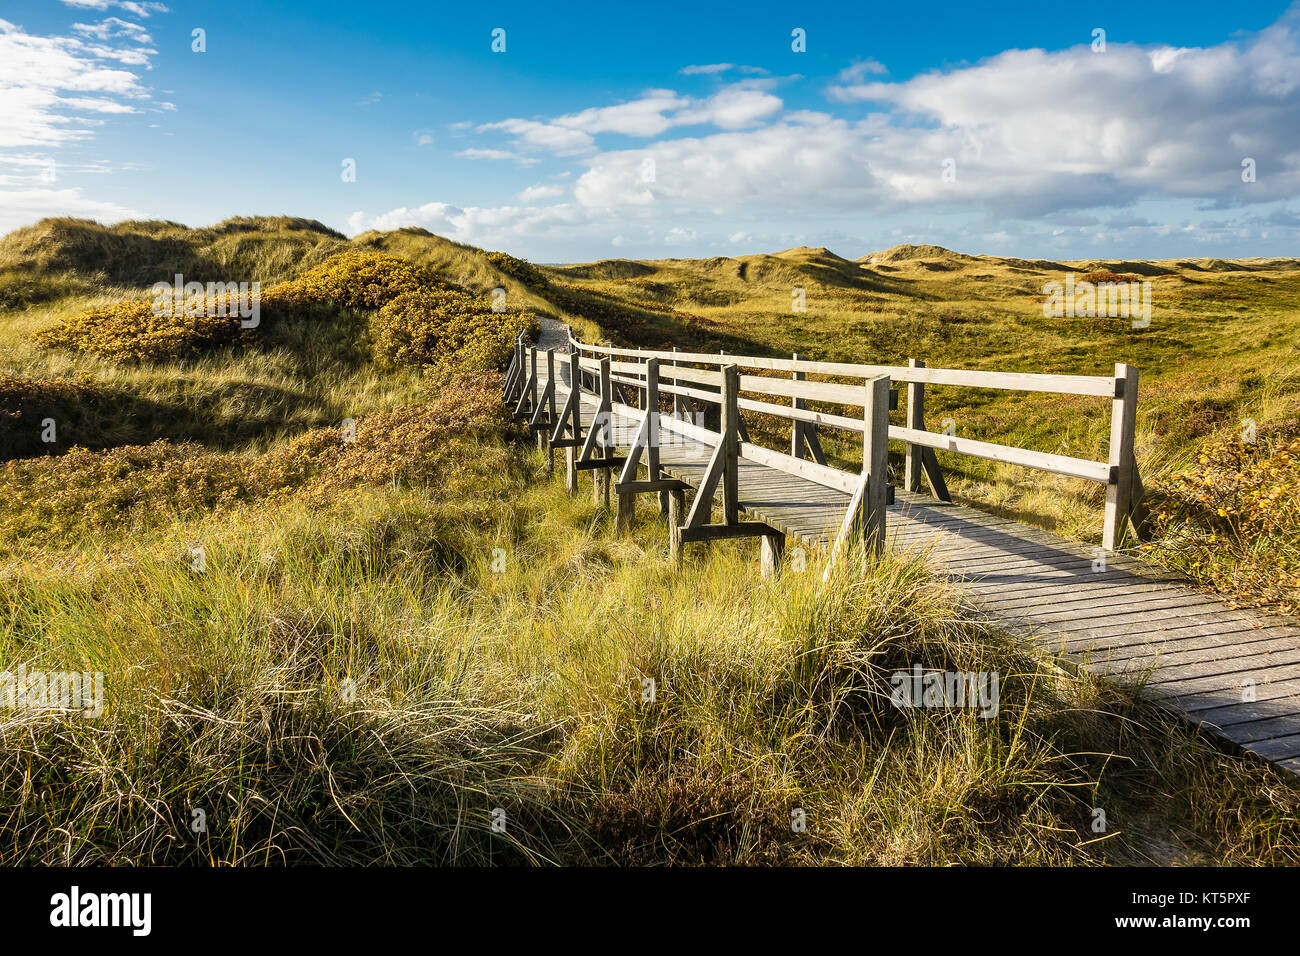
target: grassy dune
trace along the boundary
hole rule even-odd
[[[762,579],[744,541],[693,548],[681,572],[669,563],[661,518],[646,506],[623,538],[586,492],[571,498],[506,416],[486,354],[438,339],[449,328],[502,321],[437,291],[446,282],[474,298],[505,284],[512,303],[585,323],[582,334],[658,345],[657,335],[777,350],[798,333],[778,311],[779,283],[823,264],[766,256],[735,277],[735,259],[672,268],[654,263],[542,269],[409,230],[345,240],[306,220],[256,219],[192,231],[170,224],[45,223],[0,239],[0,440],[0,667],[104,672],[104,716],[0,710],[0,863],[263,864],[302,863],[1008,863],[1300,863],[1300,792],[1269,768],[1218,748],[1132,695],[1060,669],[977,621],[923,561],[851,559],[823,586],[818,555],[776,579]],[[170,358],[128,360],[67,345],[41,347],[39,333],[142,296],[156,276],[138,264],[144,254],[228,281],[230,262],[273,287],[300,281],[292,309],[269,310],[259,335]],[[900,710],[890,702],[892,673],[913,666],[1000,674],[1000,712]],[[431,272],[379,271],[370,304],[340,302],[328,283],[343,252],[398,256]],[[978,329],[940,320],[940,293],[882,272],[880,299],[937,311],[932,326],[975,347]],[[412,322],[433,363],[409,349],[384,358],[381,298]],[[856,320],[847,304],[800,348],[838,358]],[[770,313],[734,298],[763,275]],[[1070,489],[1048,490],[1042,501],[1071,513]],[[46,416],[59,423],[55,444],[32,438]],[[386,282],[422,284],[411,308]],[[1001,422],[995,400],[970,408]],[[356,419],[354,442],[339,433],[343,418]],[[999,478],[973,474],[962,489]]]
[[[815,572],[764,582],[743,546],[715,547],[673,570],[656,515],[644,511],[630,539],[612,539],[606,515],[538,477],[535,453],[469,446],[481,464],[443,474],[437,486],[358,490],[327,502],[296,499],[202,514],[10,567],[3,606],[5,662],[109,674],[105,719],[28,714],[3,726],[4,862],[228,863],[339,862],[905,863],[1300,862],[1298,795],[1266,769],[1224,754],[1160,713],[1096,682],[1064,673],[969,619],[921,564],[885,563],[823,585]],[[914,663],[1002,674],[1000,714],[907,712],[889,704],[889,675]],[[208,570],[193,573],[186,548],[201,541]],[[193,809],[206,811],[206,832],[190,832]],[[1107,811],[1106,833],[1091,831],[1095,807]],[[490,829],[494,809],[507,811],[505,834]],[[793,833],[790,813],[803,809],[808,829]],[[645,678],[655,680],[655,703],[642,703]]]

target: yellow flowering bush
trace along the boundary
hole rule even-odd
[[[197,315],[187,315],[184,310],[157,310],[152,299],[128,301],[88,310],[32,335],[38,346],[50,348],[58,347],[93,353],[121,362],[147,362],[190,357],[215,346],[256,340],[257,329],[242,327],[237,301],[227,295],[224,302],[208,299]]]
[[[1300,605],[1300,438],[1260,435],[1258,442],[1220,441],[1204,447],[1192,467],[1168,477],[1159,489],[1163,498],[1151,515],[1155,540],[1147,548],[1151,555],[1202,582],[1270,601]]]
[[[301,275],[261,293],[259,304],[264,322],[323,306],[370,311],[374,357],[388,364],[478,371],[502,367],[509,358],[514,338],[520,330],[535,331],[535,319],[519,311],[492,312],[488,302],[438,278],[434,272],[397,256],[370,252],[347,252],[336,255]],[[181,314],[186,310],[158,310],[152,300],[135,300],[89,310],[33,335],[37,345],[81,350],[124,362],[144,362],[186,358],[215,346],[256,341],[257,329],[242,329],[236,302],[227,297],[224,301],[206,300],[198,315]]]
[[[296,278],[280,284],[264,293],[263,302],[269,306],[306,306],[326,303],[353,309],[378,309],[403,293],[432,288],[446,289],[451,287],[439,279],[434,272],[395,255],[369,252],[345,252],[334,256]]]
[[[373,347],[377,358],[395,365],[446,366],[465,371],[478,371],[499,368],[508,361],[515,337],[521,331],[536,332],[536,321],[526,313],[515,311],[494,312],[485,302],[458,290],[447,288],[403,292],[379,310],[372,321]]]
[[[485,252],[486,259],[501,272],[524,283],[536,289],[547,289],[550,284],[549,278],[539,269],[531,263],[503,252]]]

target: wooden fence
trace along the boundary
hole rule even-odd
[[[1117,363],[1113,377],[932,368],[913,358],[903,367],[737,355],[632,349],[583,343],[569,335],[569,352],[558,357],[568,363],[570,389],[564,409],[557,406],[557,353],[538,350],[520,338],[507,377],[506,394],[529,419],[544,447],[565,449],[571,488],[578,469],[622,467],[618,485],[620,518],[629,517],[633,494],[655,491],[668,500],[681,490],[659,474],[658,458],[663,432],[676,433],[716,448],[692,513],[679,528],[683,540],[724,534],[716,529],[729,526],[734,534],[763,533],[736,519],[735,461],[743,458],[852,495],[841,538],[851,523],[861,523],[867,535],[883,544],[886,506],[893,494],[885,479],[888,440],[904,443],[904,488],[918,494],[924,477],[936,499],[951,500],[935,453],[936,449],[1105,484],[1103,546],[1110,551],[1122,546],[1130,521],[1140,535],[1143,529],[1142,487],[1133,452],[1139,370]],[[1111,400],[1108,461],[1095,461],[931,431],[925,425],[925,387],[931,385],[1099,397]],[[817,431],[821,427],[863,434],[863,469],[858,476],[828,466]],[[773,416],[791,422],[788,454],[751,443],[741,411]],[[614,460],[612,438],[598,434],[619,420],[639,422],[626,459]],[[696,520],[695,509],[707,509],[720,484],[725,524],[709,527]],[[590,394],[597,404],[596,427],[581,435],[581,394]],[[890,425],[888,412],[899,403],[893,382],[905,386],[905,425]],[[643,457],[650,480],[636,481]]]

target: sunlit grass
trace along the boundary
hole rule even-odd
[[[499,376],[481,375],[469,410],[435,405],[447,377],[373,365],[364,312],[341,308],[269,327],[257,349],[218,349],[186,360],[124,365],[96,355],[32,347],[30,335],[80,309],[129,297],[135,252],[176,237],[176,226],[144,223],[125,242],[93,229],[81,250],[116,274],[80,279],[0,315],[2,370],[18,380],[89,377],[96,390],[58,400],[60,436],[49,460],[12,462],[0,507],[0,666],[104,672],[104,717],[0,710],[0,862],[157,864],[406,863],[836,863],[1027,864],[1300,862],[1300,799],[1291,783],[1261,763],[1223,753],[1168,715],[1084,675],[1068,673],[973,617],[923,558],[847,559],[824,585],[819,554],[764,580],[753,540],[691,546],[680,569],[669,559],[663,519],[644,497],[630,535],[617,535],[586,480],[575,497],[500,425]],[[1128,332],[1063,330],[1032,316],[1031,277],[1000,276],[1024,286],[1021,312],[941,284],[944,273],[878,273],[867,289],[844,292],[805,254],[751,267],[771,282],[754,298],[724,259],[711,279],[628,262],[598,269],[621,280],[549,269],[548,281],[593,289],[604,299],[563,298],[567,306],[610,306],[590,320],[633,318],[647,345],[707,341],[861,361],[942,354],[973,367],[1095,372],[1129,344]],[[1252,313],[1269,358],[1235,345],[1213,359],[1180,360],[1185,344],[1209,350],[1204,329],[1179,329],[1150,359],[1150,395],[1138,433],[1151,471],[1184,463],[1195,442],[1250,406],[1267,430],[1295,413],[1284,348],[1294,335],[1262,299]],[[950,414],[975,435],[1089,457],[1107,429],[1069,402],[950,395],[934,389],[931,420]],[[1100,518],[1096,487],[984,465],[950,471],[953,487],[974,501],[1087,538]],[[215,263],[282,279],[322,262],[344,242],[299,220],[226,223],[201,236],[194,267]],[[517,289],[502,268],[530,276],[525,266],[411,230],[357,237],[352,246],[406,256],[479,293],[507,282],[511,306],[545,307],[546,288]],[[913,666],[1000,674],[999,714],[988,720],[969,710],[900,710],[889,702],[891,674]],[[157,439],[198,441],[190,485],[174,480],[174,454],[101,477],[101,453],[63,454],[72,443],[110,449]],[[787,279],[810,283],[810,314],[790,319]],[[65,524],[32,529],[33,513],[54,502]],[[827,451],[850,467],[861,449],[827,436]],[[343,449],[337,426],[358,419],[359,442]],[[1281,279],[1269,286],[1278,310],[1291,301]],[[1108,831],[1093,832],[1094,808],[1106,810]],[[242,490],[212,503],[221,479]]]
[[[587,492],[570,498],[558,479],[520,484],[512,501],[465,519],[477,482],[469,473],[431,488],[357,490],[324,507],[288,500],[269,508],[204,515],[78,553],[78,561],[33,561],[9,568],[0,613],[0,660],[34,667],[104,671],[108,701],[105,719],[28,715],[4,724],[6,862],[496,862],[1073,863],[1138,861],[1174,849],[1178,861],[1296,861],[1296,796],[1268,770],[1222,755],[1168,718],[1086,678],[1068,675],[970,618],[920,559],[845,562],[827,585],[812,554],[806,572],[761,579],[752,541],[692,548],[680,571],[669,561],[661,516],[643,506],[631,535],[618,538]],[[968,711],[901,711],[889,704],[889,674],[918,662],[939,669],[999,672],[1000,712],[990,721]],[[1089,830],[1092,806],[1107,807],[1112,838],[1102,842]],[[194,572],[188,547],[203,545],[207,570]],[[206,833],[189,830],[192,809],[206,810]],[[492,833],[494,809],[506,810],[506,833]],[[804,811],[806,831],[791,829],[794,810]]]

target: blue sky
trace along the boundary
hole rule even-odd
[[[458,4],[374,2],[188,3],[135,0],[0,0],[0,231],[60,213],[111,221],[144,216],[205,225],[237,213],[311,216],[345,232],[410,225],[546,262],[618,257],[713,256],[822,244],[851,258],[902,242],[932,242],[971,252],[1050,258],[1296,255],[1300,242],[1300,8],[1277,3],[819,5],[660,3],[649,5]],[[505,30],[505,52],[492,52],[493,29]],[[194,29],[204,30],[206,52],[192,51]],[[794,29],[805,31],[806,51],[792,50]],[[344,181],[344,160],[355,161],[356,181]]]

